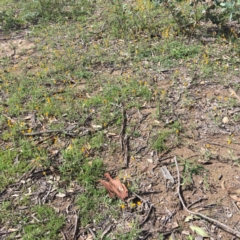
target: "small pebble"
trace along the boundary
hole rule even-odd
[[[224,117],[222,120],[223,123],[225,124],[229,122],[229,121],[228,117]]]

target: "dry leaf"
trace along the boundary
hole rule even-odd
[[[93,238],[93,236],[92,235],[88,235],[86,239],[87,240],[92,240]]]
[[[209,237],[208,233],[203,230],[202,228],[195,226],[190,226],[190,227],[192,231],[197,233],[199,235],[203,237]]]
[[[66,194],[64,193],[57,193],[56,196],[62,198],[66,196]]]
[[[102,126],[100,125],[92,125],[92,127],[96,130],[98,130],[102,128]]]
[[[29,115],[25,117],[24,120],[30,120],[32,117],[32,115]]]
[[[168,179],[169,180],[173,183],[174,183],[174,179],[168,170],[166,166],[162,166],[164,167],[161,167],[161,170],[163,174],[164,178]]]
[[[121,180],[116,179],[112,179],[108,172],[103,175],[110,181],[108,182],[104,180],[100,180],[100,183],[106,188],[108,192],[110,197],[113,198],[115,197],[115,195],[122,200],[124,200],[127,196],[128,198],[128,190],[124,184],[119,181]]]

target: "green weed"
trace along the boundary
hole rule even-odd
[[[190,161],[186,160],[185,159],[183,164],[182,162],[183,167],[182,178],[183,178],[182,182],[182,186],[187,187],[193,184],[193,175],[198,175],[204,171],[204,167],[200,165]]]
[[[58,234],[61,227],[63,226],[64,222],[64,218],[62,217],[56,216],[56,214],[52,208],[44,206],[37,206],[33,208],[32,207],[32,212],[35,213],[35,218],[39,220],[39,222],[35,223],[31,223],[26,224],[23,228],[24,235],[23,239],[37,239],[35,238],[42,239],[59,239],[59,238]]]

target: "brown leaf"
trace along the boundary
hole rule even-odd
[[[122,200],[124,200],[127,196],[128,198],[128,190],[124,184],[119,181],[121,180],[117,179],[112,179],[108,172],[103,175],[110,181],[108,182],[104,180],[100,180],[100,183],[106,188],[108,192],[110,197],[113,198],[115,197],[115,195]]]

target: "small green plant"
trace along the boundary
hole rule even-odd
[[[19,29],[23,26],[24,22],[21,20],[15,17],[13,12],[5,10],[1,11],[0,12],[0,22],[2,26],[4,31],[15,30]]]
[[[190,161],[186,160],[185,159],[183,164],[180,165],[183,165],[183,176],[182,174],[183,179],[182,186],[186,187],[193,184],[193,175],[198,175],[202,172],[204,171],[204,167],[203,167],[200,165]]]
[[[97,214],[98,212],[100,213],[103,207],[104,203],[104,198],[106,194],[106,192],[104,188],[96,188],[96,186],[89,184],[85,184],[85,190],[78,198],[77,203],[79,207],[80,214],[80,218],[81,226],[84,227],[88,224],[91,223],[98,223],[104,216],[105,215]]]
[[[25,224],[27,225],[23,227],[24,234],[23,238],[24,240],[37,239],[35,238],[42,239],[59,239],[58,235],[57,234],[64,223],[64,218],[60,216],[56,216],[56,214],[52,208],[45,206],[37,206],[33,208],[32,207],[32,212],[35,213],[35,218],[39,220],[40,221],[32,224]]]
[[[240,2],[239,0],[235,0],[225,1],[223,2],[218,0],[215,2],[218,6],[222,7],[222,10],[223,14],[229,16],[229,21],[236,20],[238,20],[239,22],[240,16]]]
[[[123,240],[129,240],[138,239],[139,236],[141,232],[141,230],[140,230],[135,222],[130,223],[131,225],[131,229],[128,233],[115,236],[118,238],[116,239]]]
[[[168,130],[164,130],[162,131],[157,135],[153,141],[153,148],[159,152],[161,152],[167,149],[167,147],[166,143],[168,138],[171,133],[172,132]]]

